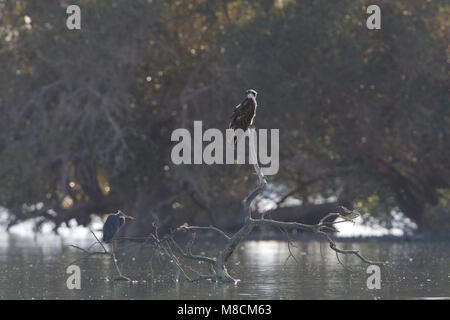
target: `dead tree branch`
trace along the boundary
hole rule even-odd
[[[238,280],[229,275],[226,266],[228,260],[239,245],[252,231],[257,226],[269,226],[278,228],[284,230],[304,230],[324,236],[329,243],[331,249],[340,254],[351,254],[356,256],[362,261],[369,264],[383,265],[383,262],[372,261],[362,256],[358,251],[352,250],[345,250],[338,248],[335,242],[326,231],[337,231],[333,225],[335,224],[353,220],[360,215],[355,211],[347,211],[348,215],[343,216],[338,213],[331,213],[320,220],[318,224],[311,225],[294,222],[286,222],[262,218],[260,219],[254,219],[251,215],[251,205],[254,199],[263,191],[267,184],[267,182],[261,170],[257,161],[254,161],[254,169],[257,176],[257,187],[249,193],[243,201],[243,209],[246,219],[243,226],[233,235],[230,237],[218,228],[210,226],[208,227],[182,225],[175,231],[181,231],[194,232],[200,230],[210,230],[218,233],[224,237],[227,241],[224,247],[219,253],[216,258],[207,258],[189,253],[184,252],[180,249],[179,253],[185,258],[195,260],[206,261],[213,267],[214,275],[204,275],[199,279],[213,279],[226,282],[237,282]],[[250,156],[257,160],[255,146],[250,143]],[[330,218],[341,218],[344,220],[336,220],[332,222],[326,221]],[[172,238],[173,244],[180,248]]]
[[[159,251],[160,255],[165,256],[175,269],[175,277],[177,282],[180,275],[190,282],[209,280],[237,283],[239,280],[232,277],[226,267],[227,262],[244,239],[258,226],[275,227],[285,232],[288,238],[289,255],[295,258],[291,252],[289,236],[287,230],[304,230],[324,237],[328,242],[331,249],[335,251],[338,259],[340,254],[357,256],[363,263],[378,265],[384,265],[384,263],[367,259],[355,250],[346,250],[338,248],[335,242],[327,231],[337,232],[334,224],[352,221],[360,215],[357,211],[353,211],[343,208],[346,214],[345,216],[338,213],[330,213],[324,217],[316,224],[305,224],[297,222],[287,222],[269,219],[265,219],[264,215],[259,219],[252,218],[252,204],[254,200],[267,186],[267,182],[258,164],[255,146],[250,142],[250,155],[254,160],[254,169],[257,176],[257,185],[242,201],[245,220],[244,224],[237,232],[230,236],[215,226],[191,226],[185,223],[160,239],[156,228],[154,233],[147,237],[131,239],[140,240],[145,244],[151,243],[153,248]],[[214,257],[193,253],[196,237],[196,233],[201,231],[210,231],[216,233],[226,241],[223,247]],[[115,258],[113,247],[109,253],[94,234],[97,241],[102,245],[104,252],[93,252],[74,246],[86,253],[85,259],[93,254],[111,254],[120,279],[130,280],[122,275]],[[190,233],[192,237],[184,248],[175,239],[176,234],[181,232]],[[209,273],[204,273],[189,266],[188,261],[207,266]],[[332,218],[341,220],[329,220]],[[153,267],[151,273],[153,278]],[[118,240],[127,240],[123,238]]]

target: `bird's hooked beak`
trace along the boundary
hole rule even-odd
[[[123,216],[128,219],[134,220],[135,218],[131,216],[125,216],[127,215]]]

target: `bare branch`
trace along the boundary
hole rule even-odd
[[[245,220],[244,224],[234,235],[230,236],[215,226],[191,226],[186,223],[177,228],[169,234],[160,239],[158,235],[157,229],[147,237],[129,238],[121,238],[120,240],[144,241],[144,244],[150,241],[154,243],[154,249],[158,250],[162,255],[167,257],[175,269],[175,277],[177,282],[180,274],[189,282],[194,282],[204,280],[213,280],[238,283],[239,279],[234,279],[227,271],[226,264],[228,260],[241,243],[252,231],[257,226],[268,226],[277,228],[283,231],[287,237],[289,254],[286,261],[291,257],[298,262],[291,249],[291,240],[287,230],[302,230],[323,236],[328,240],[330,248],[335,251],[340,264],[339,254],[354,255],[367,264],[384,265],[384,263],[370,260],[362,256],[357,250],[344,250],[337,247],[335,242],[326,231],[336,232],[335,224],[351,221],[360,216],[359,212],[343,208],[345,216],[338,213],[329,213],[316,224],[305,224],[297,222],[286,222],[269,219],[265,219],[263,215],[259,220],[251,217],[252,201],[266,188],[267,182],[259,166],[258,161],[254,161],[254,169],[257,176],[257,186],[242,201]],[[209,257],[203,254],[199,255],[192,252],[195,243],[197,231],[212,231],[219,235],[227,241],[224,246],[215,257]],[[188,265],[181,262],[180,258],[192,261],[205,262],[209,268],[210,274],[203,274]],[[192,237],[184,250],[174,239],[174,234],[181,231],[192,232]],[[96,240],[102,245],[104,252],[99,252],[92,253],[87,250],[75,246],[74,247],[85,252],[87,257],[93,254],[109,254],[93,232],[92,233]],[[110,253],[121,279],[130,280],[122,275],[116,262],[113,245]],[[252,159],[257,159],[254,145],[250,142],[250,152]],[[194,273],[196,277],[189,276],[187,269]],[[151,266],[151,274],[153,279],[153,267]],[[342,218],[342,220],[337,220],[328,221],[337,218]],[[168,199],[169,203],[174,199]],[[152,254],[151,263],[153,258]]]
[[[200,226],[190,226],[186,224],[179,226],[178,229],[181,230],[208,230],[213,231],[224,237],[225,239],[229,240],[230,238],[225,232],[213,226],[208,226],[204,227]]]

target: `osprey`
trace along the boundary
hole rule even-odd
[[[234,130],[241,129],[245,132],[250,128],[253,123],[254,118],[256,114],[257,103],[256,100],[257,93],[254,89],[250,89],[246,91],[246,98],[238,105],[234,108],[229,126],[229,128]],[[237,138],[235,135],[234,140],[234,144],[238,143],[237,142]]]

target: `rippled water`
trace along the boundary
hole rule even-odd
[[[311,241],[296,243],[292,251],[297,261],[292,258],[286,261],[289,254],[287,243],[282,241],[248,241],[234,254],[229,264],[230,273],[241,280],[238,284],[222,284],[206,281],[198,283],[174,282],[171,268],[154,266],[154,278],[150,277],[148,252],[133,246],[121,248],[127,255],[118,259],[124,273],[136,279],[137,283],[108,281],[104,279],[114,275],[114,268],[109,257],[98,255],[75,263],[81,267],[81,290],[68,290],[66,267],[84,254],[56,238],[32,240],[8,236],[0,243],[0,299],[346,299],[360,299],[423,298],[450,297],[450,245],[446,242],[403,243],[399,242],[377,242],[341,243],[340,247],[356,249],[369,258],[375,260],[389,261],[391,266],[381,270],[381,289],[368,290],[366,283],[367,279],[366,266],[353,257],[342,257],[341,261],[345,264],[346,268],[339,264],[334,253],[323,243]],[[196,247],[199,253],[203,247]],[[89,246],[89,242],[80,244]]]

